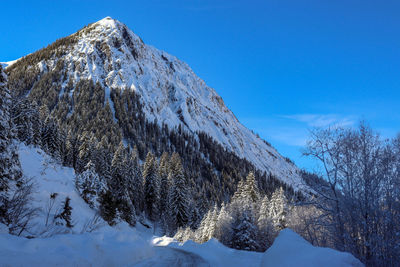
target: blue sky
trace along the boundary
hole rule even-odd
[[[2,26],[0,32],[0,61],[7,61],[19,58],[106,16],[110,16],[123,22],[147,43],[176,56],[189,64],[195,72],[220,94],[229,108],[236,114],[240,121],[274,145],[282,154],[291,158],[301,167],[312,169],[314,163],[302,157],[300,151],[307,138],[309,128],[335,123],[352,127],[361,119],[366,120],[385,137],[393,137],[400,129],[400,1],[339,0],[331,1],[324,0],[308,1],[297,0],[247,1],[98,1],[9,1],[2,3]]]

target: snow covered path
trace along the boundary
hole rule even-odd
[[[172,266],[187,267],[202,267],[211,266],[201,257],[193,253],[181,250],[175,248],[163,247],[154,247],[155,257],[136,263],[135,266],[142,267]]]

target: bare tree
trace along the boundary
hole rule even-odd
[[[388,258],[394,258],[398,260],[399,253],[395,252],[397,242],[388,242],[391,236],[400,236],[398,211],[399,190],[395,190],[399,180],[399,151],[398,139],[391,141],[382,141],[379,135],[362,121],[357,129],[344,129],[340,128],[316,129],[311,132],[311,139],[308,143],[304,154],[316,158],[321,164],[326,183],[321,183],[314,188],[317,195],[316,203],[318,208],[328,220],[325,220],[326,226],[330,231],[335,248],[352,252],[368,265],[393,266],[395,262]]]
[[[99,213],[95,213],[91,219],[87,219],[82,228],[81,233],[90,232],[97,230],[105,225],[105,223],[103,219],[101,217]]]
[[[34,189],[34,185],[31,180],[23,177],[17,183],[15,189],[11,195],[7,203],[7,224],[9,228],[9,232],[19,236],[26,231],[28,232],[31,226],[32,220],[37,214],[39,210],[31,205],[33,200],[32,195]]]

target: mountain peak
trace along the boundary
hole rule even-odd
[[[106,28],[117,29],[119,24],[120,26],[122,23],[108,16],[94,23],[93,25],[97,26],[101,26]]]
[[[108,16],[96,22],[91,24],[87,27],[88,31],[85,32],[89,34],[83,36],[90,38],[103,39],[104,37],[114,39],[116,38],[122,40],[123,39],[130,38],[131,40],[135,40],[139,42],[142,42],[140,38],[134,33],[123,23]]]

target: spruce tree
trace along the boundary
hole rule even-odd
[[[70,205],[70,200],[72,200],[68,197],[67,196],[64,202],[63,201],[63,205],[62,212],[61,213],[55,216],[56,224],[60,225],[64,225],[69,228],[73,228],[71,216],[72,214],[72,208]],[[57,220],[60,219],[64,222],[62,222]]]
[[[77,175],[75,181],[76,187],[81,196],[92,208],[97,205],[98,197],[101,193],[105,191],[106,187],[105,183],[101,179],[97,173],[96,173],[94,164],[90,160],[85,169],[85,170]]]
[[[37,103],[34,101],[32,101],[31,104],[32,113],[30,114],[32,115],[30,119],[32,124],[32,144],[39,146],[41,146],[41,130],[43,126],[43,122],[40,118],[40,115],[38,109]]]
[[[238,249],[252,251],[258,251],[260,248],[257,238],[257,228],[255,224],[254,218],[250,210],[243,210],[235,219],[232,226],[233,232],[231,243],[231,247]]]
[[[159,214],[159,209],[160,189],[159,180],[157,172],[157,167],[155,157],[151,152],[148,152],[144,165],[143,169],[144,187],[144,195],[145,211],[149,219],[153,221],[157,221]]]
[[[272,243],[275,236],[275,230],[272,223],[272,219],[269,216],[269,208],[270,202],[267,196],[264,196],[261,201],[259,210],[258,215],[257,224],[259,231],[259,237],[261,249],[264,250],[269,247]]]
[[[33,117],[38,113],[33,109],[28,99],[24,97],[17,98],[12,98],[12,103],[11,116],[13,123],[16,127],[16,135],[20,141],[24,142],[27,144],[33,143],[34,126],[35,120]]]
[[[187,179],[185,178],[181,161],[180,156],[176,153],[174,153],[171,158],[170,175],[169,173],[172,183],[169,196],[169,200],[170,214],[172,226],[174,230],[180,227],[184,227],[190,224],[190,218],[191,220],[190,211],[190,193]]]
[[[271,199],[269,205],[269,216],[272,220],[274,227],[276,231],[280,231],[286,227],[286,219],[288,212],[288,201],[285,195],[283,188],[282,187],[278,189],[272,194]]]
[[[79,141],[77,137],[72,131],[71,129],[70,129],[67,134],[66,141],[66,154],[64,158],[64,162],[65,162],[67,166],[71,166],[76,170],[77,170],[77,166],[79,150],[79,145],[80,147]]]
[[[215,237],[222,243],[226,245],[228,245],[228,243],[231,239],[232,232],[230,227],[232,222],[232,218],[224,203],[223,202],[220,210],[218,214],[214,237]]]
[[[82,172],[84,169],[86,165],[94,156],[93,154],[95,150],[95,145],[97,142],[96,140],[92,138],[94,136],[87,131],[84,131],[80,137],[80,145],[78,149],[78,160],[76,165],[77,169],[78,172]]]
[[[22,173],[20,165],[16,147],[13,140],[15,137],[15,133],[10,115],[11,97],[7,85],[7,79],[0,65],[0,222],[6,220],[8,209],[7,205],[8,201],[8,196],[7,192],[10,185],[10,181],[17,181],[22,177]]]
[[[161,157],[158,169],[158,174],[160,181],[160,213],[162,221],[165,229],[167,224],[169,220],[169,216],[168,212],[169,208],[169,192],[170,186],[168,178],[169,176],[169,157],[168,153],[164,152]]]
[[[95,148],[93,157],[95,162],[96,171],[99,175],[101,177],[106,181],[110,181],[111,179],[111,165],[113,156],[110,149],[109,144],[106,137],[104,136],[103,136],[100,142],[98,142]]]
[[[237,188],[232,198],[232,202],[237,201],[238,201],[244,196],[245,186],[245,180],[244,182],[241,178],[241,181],[240,179],[237,185]]]
[[[249,198],[252,203],[256,203],[259,200],[260,196],[258,187],[256,183],[255,176],[253,172],[251,172],[247,175],[246,179],[244,189],[242,193],[247,198]]]
[[[106,190],[106,191],[101,193],[100,196],[100,205],[99,209],[100,211],[100,215],[110,226],[115,225],[116,221],[117,208],[117,204],[113,197],[113,196],[110,190]]]
[[[122,198],[121,197],[125,188],[127,173],[126,165],[127,157],[124,145],[121,141],[115,153],[114,154],[111,165],[111,173],[112,179],[110,182],[110,188],[112,191],[116,199]]]
[[[203,243],[209,240],[210,238],[210,233],[212,234],[209,228],[212,221],[213,213],[211,209],[204,215],[199,227],[196,231],[195,236],[197,242],[202,243]]]
[[[48,115],[44,122],[41,134],[41,140],[42,148],[48,153],[57,159],[61,159],[60,149],[61,139],[59,132],[58,126],[55,120],[55,119]]]
[[[113,195],[114,200],[117,204],[117,208],[119,212],[119,217],[120,217],[127,222],[133,227],[136,223],[136,212],[128,191],[130,188],[130,183],[128,175],[128,160],[125,148],[123,142],[121,141],[116,152],[115,151],[111,166],[111,174],[110,189]]]
[[[143,179],[136,146],[135,146],[133,150],[129,153],[127,169],[127,175],[128,183],[127,185],[130,197],[135,207],[136,213],[138,216],[142,210],[143,212]]]

